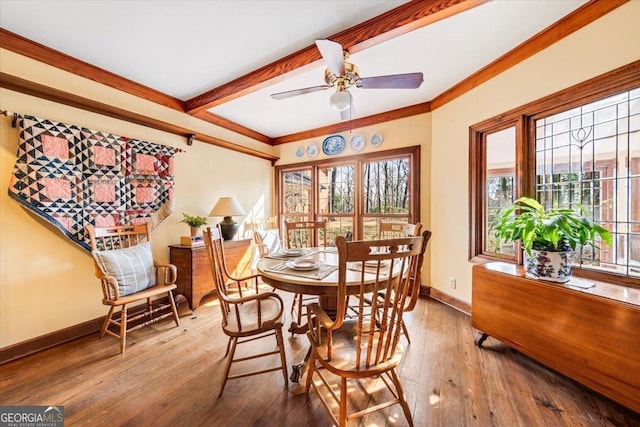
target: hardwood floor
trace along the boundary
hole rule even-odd
[[[107,336],[100,341],[95,334],[0,366],[0,405],[64,405],[65,426],[325,426],[330,425],[317,396],[312,391],[308,402],[299,385],[289,383],[289,390],[284,391],[282,375],[278,372],[229,381],[222,397],[218,397],[227,339],[220,330],[220,315],[216,300],[212,299],[201,305],[193,315],[183,308],[180,328],[167,321],[129,333],[125,356],[118,355],[118,341]],[[557,373],[550,370],[492,338],[487,340],[481,350],[473,345],[474,332],[468,316],[433,300],[421,299],[416,308],[407,318],[412,340],[399,371],[416,426],[640,426],[640,414],[625,408]],[[396,406],[366,417],[359,424],[369,426],[394,426],[407,424],[400,407]],[[307,348],[307,337],[285,338],[288,363],[302,360]],[[353,402],[375,401],[377,380],[360,385],[353,385]],[[365,387],[372,395],[368,398],[360,391]],[[265,340],[259,345],[272,346],[271,340]],[[283,293],[287,305],[291,298]]]

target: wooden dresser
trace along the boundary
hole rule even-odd
[[[191,309],[196,309],[204,296],[214,291],[214,283],[205,247],[194,247],[178,245],[170,245],[170,263],[177,267],[178,272],[176,293],[181,294],[186,298]],[[230,274],[239,277],[248,275],[251,271],[252,252],[251,247],[251,239],[224,241],[225,257]]]
[[[488,334],[521,352],[610,398],[636,411],[640,411],[640,290],[619,285],[593,281],[597,285],[586,289],[573,288],[570,282],[563,284],[525,278],[523,268],[507,263],[496,262],[473,266],[472,301],[472,326],[481,331],[475,342],[480,346]]]

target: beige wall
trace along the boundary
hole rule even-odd
[[[0,120],[0,253],[0,348],[106,315],[99,284],[93,273],[91,256],[67,239],[56,229],[9,198],[7,192],[16,157],[19,130],[11,128],[10,119],[2,116]],[[176,187],[174,212],[153,231],[154,254],[158,261],[168,261],[168,244],[179,243],[179,236],[189,234],[188,226],[180,223],[182,212],[206,216],[220,196],[234,196],[248,213],[270,215],[272,211],[272,169],[271,162],[195,141],[192,147],[187,146],[184,138],[6,90],[0,89],[0,109],[32,115],[185,149],[185,153],[176,154],[175,171]],[[271,153],[273,148],[201,122],[196,119],[55,69],[3,50],[0,54],[2,71],[104,102],[187,127],[193,127],[215,136]],[[214,224],[222,218],[210,218],[209,223]]]
[[[469,222],[468,199],[468,127],[478,122],[594,77],[621,66],[640,59],[640,1],[631,1],[600,19],[453,101],[432,112],[432,155],[431,160],[432,176],[431,197],[432,201],[431,222],[434,233],[431,244],[431,284],[436,288],[463,301],[471,302],[471,265],[468,261]],[[450,276],[457,279],[457,289],[449,289],[447,280]]]

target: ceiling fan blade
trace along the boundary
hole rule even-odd
[[[337,76],[344,76],[344,58],[342,46],[338,43],[327,39],[320,39],[315,42],[322,56],[324,61],[331,73]]]
[[[271,98],[278,100],[300,95],[310,93],[316,92],[328,89],[334,87],[330,85],[322,85],[320,86],[316,86],[299,89],[282,92],[271,94]]]
[[[423,75],[420,71],[416,73],[411,73],[361,78],[356,84],[357,87],[367,89],[414,89],[420,87],[423,81]]]

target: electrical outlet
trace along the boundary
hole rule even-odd
[[[448,278],[449,288],[454,289],[456,289],[456,279],[454,278]]]

